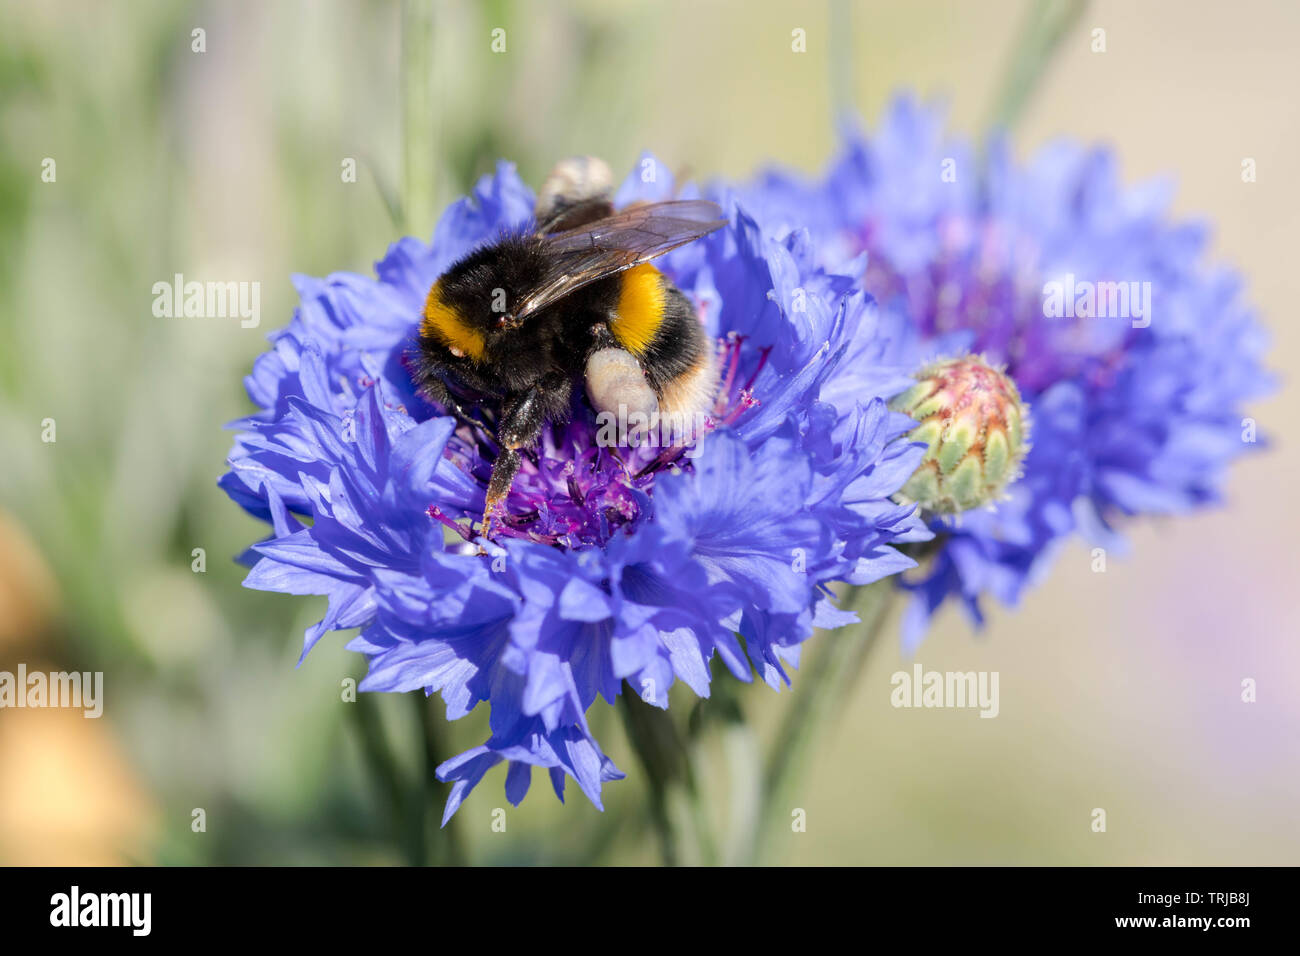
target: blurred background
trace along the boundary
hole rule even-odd
[[[0,710],[0,864],[402,863],[405,821],[375,782],[360,741],[386,734],[399,773],[418,778],[419,735],[409,699],[386,697],[341,705],[340,682],[365,666],[331,635],[297,668],[303,628],[319,618],[324,601],[245,591],[233,557],[265,532],[216,489],[231,438],[220,426],[250,410],[240,379],[296,304],[290,273],[365,272],[399,234],[391,212],[401,176],[400,5],[395,2],[1,2],[0,26],[0,669],[104,671],[105,717],[89,721],[73,710]],[[889,674],[907,667],[892,628],[794,793],[808,832],[778,836],[774,857],[792,863],[1300,864],[1300,618],[1295,607],[1298,451],[1284,415],[1298,412],[1285,372],[1300,362],[1295,304],[1300,7],[1284,1],[1200,2],[1094,2],[1066,37],[1015,132],[1022,153],[1059,134],[1116,146],[1129,182],[1168,172],[1179,182],[1177,211],[1215,224],[1215,255],[1238,266],[1271,333],[1284,387],[1250,411],[1275,444],[1233,470],[1226,509],[1131,529],[1133,554],[1096,575],[1084,546],[1073,546],[1015,614],[993,608],[982,635],[950,609],[915,658],[928,669],[1000,671],[1001,715],[891,709]],[[747,176],[769,161],[817,171],[833,153],[835,110],[853,108],[871,123],[897,89],[946,99],[956,131],[975,136],[989,113],[1024,4],[1020,2],[499,2],[434,4],[433,205],[440,209],[506,156],[535,184],[559,156],[594,152],[622,171],[645,149],[700,177]],[[491,830],[491,809],[505,805],[499,767],[462,809],[459,838],[474,862],[567,862],[585,846],[625,864],[656,860],[652,835],[638,827],[642,773],[612,718],[597,733],[630,779],[608,786],[605,816],[576,794],[560,806],[541,777],[504,834]],[[188,278],[260,281],[262,323],[153,317],[151,285],[180,271]],[[756,687],[741,692],[745,710],[767,734],[795,696]],[[442,759],[484,739],[485,714],[444,729]],[[1239,701],[1245,677],[1258,682],[1257,704]],[[1242,158],[1257,160],[1258,182],[1241,182]],[[791,53],[792,29],[806,29],[807,54]],[[506,54],[491,53],[492,28],[506,29]],[[1107,833],[1091,832],[1094,807],[1107,810]],[[1096,27],[1106,30],[1106,53],[1089,50]],[[42,442],[43,420],[56,420],[57,442]],[[347,158],[357,160],[356,183],[339,174]]]

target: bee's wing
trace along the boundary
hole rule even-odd
[[[551,254],[551,261],[541,281],[519,301],[511,316],[517,321],[591,283],[650,260],[712,232],[726,224],[720,206],[707,200],[679,200],[632,207],[580,227],[547,235],[542,240],[544,250]]]
[[[575,231],[614,214],[614,207],[605,195],[571,202],[561,202],[548,214],[538,219],[537,232],[544,234],[557,234],[563,231]]]

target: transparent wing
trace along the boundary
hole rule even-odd
[[[644,261],[705,235],[726,224],[721,209],[716,203],[705,200],[676,200],[630,207],[607,217],[577,228],[551,234],[545,240],[546,248],[556,252],[585,252],[599,250],[640,255]]]
[[[717,230],[727,223],[718,204],[704,200],[679,200],[631,207],[581,227],[547,235],[542,238],[543,248],[553,256],[548,268],[536,287],[523,296],[511,316],[516,322],[591,283],[650,260]]]
[[[543,234],[552,234],[570,230],[575,231],[614,214],[614,207],[607,197],[602,196],[566,203],[561,203],[547,215],[538,219],[537,232]]]

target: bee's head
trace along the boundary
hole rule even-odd
[[[497,242],[480,248],[452,265],[433,286],[426,301],[420,335],[441,342],[454,356],[482,362],[495,351],[493,347],[519,330],[525,322],[514,311],[526,293],[535,288],[543,273],[544,265],[536,242],[525,236],[507,236]]]

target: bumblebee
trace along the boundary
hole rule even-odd
[[[612,179],[604,162],[586,157],[560,163],[539,190],[533,231],[504,236],[467,254],[439,277],[428,292],[418,336],[417,379],[425,394],[469,426],[492,435],[496,454],[487,486],[482,535],[488,536],[526,454],[531,456],[546,423],[564,421],[571,413],[577,388],[597,413],[691,416],[708,410],[717,388],[715,352],[689,299],[649,261],[726,225],[718,205],[704,200],[680,200],[634,205],[616,212],[611,201]]]

